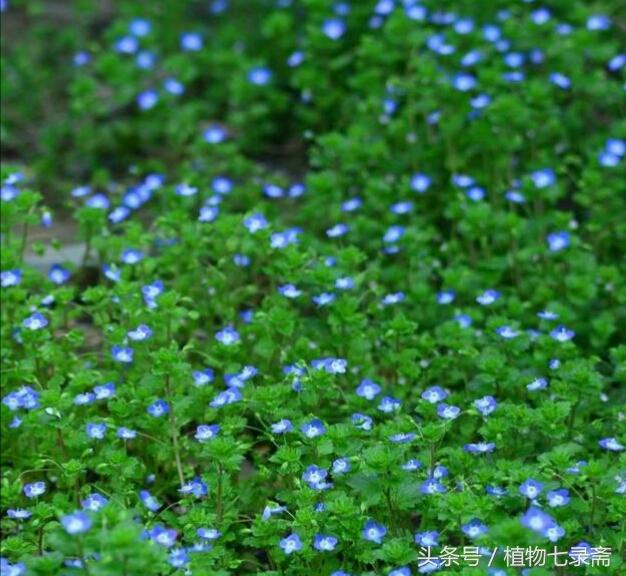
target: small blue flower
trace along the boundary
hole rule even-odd
[[[133,265],[139,263],[144,257],[143,253],[139,250],[129,248],[122,251],[121,257],[121,261],[125,264],[129,265]]]
[[[262,214],[257,213],[250,216],[244,219],[244,225],[250,233],[254,233],[260,230],[264,229],[268,227],[268,222]]]
[[[421,395],[422,398],[432,404],[434,404],[442,401],[449,395],[444,389],[439,386],[434,386],[425,390]]]
[[[254,85],[259,86],[263,86],[268,84],[272,79],[273,74],[271,70],[265,67],[257,67],[249,70],[247,77],[249,82]]]
[[[478,537],[488,532],[488,529],[486,525],[478,519],[474,518],[467,523],[462,526],[462,530],[468,537],[473,539]]]
[[[381,545],[383,537],[387,534],[387,530],[385,526],[374,521],[370,519],[366,523],[363,529],[362,533],[365,540],[374,542]]]
[[[535,391],[544,389],[548,387],[548,382],[546,378],[539,377],[534,379],[526,386],[527,390],[531,391]]]
[[[81,504],[84,509],[96,512],[108,504],[108,500],[100,494],[96,493],[92,493],[82,500]]]
[[[338,543],[338,539],[332,535],[316,534],[314,538],[313,547],[317,550],[325,552],[333,551]]]
[[[304,62],[305,56],[304,52],[300,51],[296,51],[291,54],[287,60],[287,65],[292,68],[298,67]]]
[[[400,215],[407,214],[413,210],[413,203],[409,201],[398,202],[393,204],[390,209],[393,214]]]
[[[27,329],[32,331],[36,331],[44,328],[48,325],[48,321],[40,312],[36,312],[29,316],[22,322],[22,326]]]
[[[89,438],[99,440],[103,440],[105,436],[107,429],[107,425],[104,423],[88,423],[86,426],[86,433]]]
[[[37,481],[37,482],[25,484],[23,488],[23,492],[27,498],[36,498],[42,495],[46,492],[46,486],[45,482],[41,481]]]
[[[357,395],[364,398],[368,400],[373,400],[381,391],[381,387],[377,384],[371,380],[364,378],[360,383],[356,390]]]
[[[497,403],[494,397],[490,396],[485,396],[481,398],[474,401],[474,405],[479,412],[484,416],[487,416],[493,412],[497,407]]]
[[[343,223],[339,223],[326,230],[326,235],[330,238],[335,238],[340,237],[348,233],[349,229],[350,229],[348,225]]]
[[[151,529],[148,533],[152,541],[164,547],[168,548],[174,545],[177,537],[177,533],[176,530],[167,528],[157,524]]]
[[[532,22],[538,25],[542,25],[549,21],[551,17],[550,11],[546,8],[543,7],[536,10],[531,13],[531,18]]]
[[[608,437],[600,440],[599,443],[600,447],[606,450],[617,452],[624,450],[624,446],[614,437]]]
[[[500,297],[500,293],[497,291],[492,289],[488,289],[476,298],[477,303],[481,305],[486,306],[490,305],[497,301]]]
[[[214,124],[205,129],[203,133],[203,137],[204,141],[210,144],[218,144],[223,142],[227,139],[228,135],[226,131],[220,126]]]
[[[8,517],[19,521],[26,520],[31,517],[32,514],[28,511],[23,509],[7,509],[7,515]]]
[[[183,51],[192,52],[201,50],[203,46],[203,40],[201,35],[197,33],[192,32],[188,32],[181,35],[180,40],[180,44]]]
[[[465,445],[464,448],[467,452],[475,454],[480,454],[491,453],[495,448],[495,443],[477,442],[479,443],[470,443]]]
[[[145,490],[139,491],[139,497],[144,506],[150,510],[154,512],[158,510],[161,506],[161,504],[155,497],[151,495],[149,491]]]
[[[571,80],[566,76],[558,72],[554,72],[549,75],[549,79],[551,83],[560,88],[567,91],[571,86]]]
[[[280,548],[284,551],[285,554],[289,555],[302,549],[302,543],[300,538],[297,533],[292,533],[287,537],[281,540],[279,544]]]
[[[281,419],[271,425],[271,429],[272,433],[277,434],[284,434],[293,431],[293,425],[291,421],[287,419]]]
[[[361,207],[363,203],[361,199],[357,197],[354,197],[342,203],[341,206],[342,211],[347,212],[352,212],[357,210]]]
[[[137,432],[134,430],[124,427],[119,427],[117,431],[117,437],[124,440],[128,440],[136,438]]]
[[[220,425],[203,425],[205,424],[197,426],[196,432],[194,436],[198,441],[203,442],[212,439],[216,437],[220,430]]]
[[[138,94],[137,99],[137,104],[141,110],[149,110],[153,108],[157,105],[158,101],[158,93],[154,90],[147,90]]]
[[[405,300],[405,294],[402,292],[396,292],[385,295],[381,301],[382,306],[388,306],[400,303]]]
[[[215,333],[215,339],[222,344],[226,346],[234,345],[240,340],[240,336],[238,332],[231,326],[227,326]]]
[[[242,400],[242,394],[238,389],[234,387],[230,387],[216,395],[209,405],[214,408],[220,408],[227,405],[238,402]]]
[[[22,278],[22,274],[20,269],[14,269],[12,270],[2,271],[0,274],[0,284],[2,288],[6,288],[16,286],[20,284]]]
[[[423,547],[435,547],[439,545],[438,538],[439,540],[439,533],[436,531],[423,531],[425,532],[415,533],[414,538],[415,543]]]
[[[586,28],[591,31],[602,31],[610,29],[612,24],[610,18],[605,15],[601,14],[594,14],[589,17],[586,23]]]
[[[420,488],[420,494],[430,495],[442,493],[445,493],[446,491],[445,487],[439,482],[436,479],[430,478],[423,482]]]
[[[475,88],[477,83],[476,79],[473,75],[465,73],[459,73],[452,78],[452,84],[455,89],[464,92],[469,91]]]
[[[178,490],[180,494],[188,495],[192,495],[198,498],[205,497],[208,493],[208,486],[202,481],[200,477],[195,477],[194,479],[186,483]]]
[[[63,516],[61,519],[61,523],[68,534],[73,535],[83,534],[91,528],[92,522],[88,515],[83,512],[78,511],[71,514]]]
[[[345,22],[343,20],[336,18],[332,18],[324,21],[322,25],[322,31],[325,36],[332,40],[337,40],[345,34],[346,28]]]
[[[537,170],[531,173],[530,177],[536,188],[541,189],[546,188],[553,185],[556,181],[556,176],[555,171],[549,168]]]
[[[185,89],[184,85],[175,78],[170,77],[164,80],[163,85],[164,89],[170,94],[176,96],[182,95],[184,93]]]
[[[129,347],[124,347],[116,345],[112,347],[111,352],[112,357],[115,361],[120,363],[129,364],[133,362],[134,350]]]
[[[301,425],[300,429],[304,436],[310,439],[318,437],[325,434],[326,430],[324,425],[320,419],[314,419]]]
[[[121,54],[134,54],[139,47],[139,43],[134,36],[125,36],[120,38],[115,42],[114,47],[115,51]]]
[[[320,294],[312,297],[312,301],[319,307],[325,306],[333,302],[336,297],[334,293],[324,292]]]
[[[394,443],[401,444],[409,443],[413,441],[416,437],[415,433],[397,433],[389,436],[389,440]]]
[[[221,532],[215,528],[211,528],[201,527],[196,532],[199,537],[208,540],[216,540],[221,536]]]
[[[335,283],[335,287],[339,290],[348,290],[353,289],[355,285],[354,280],[350,277],[344,277],[336,279]]]
[[[151,21],[141,18],[136,18],[131,21],[129,25],[129,30],[132,35],[139,37],[143,37],[149,34],[151,30]]]
[[[422,464],[419,460],[415,459],[410,459],[400,467],[406,471],[415,471],[419,470],[422,466]]]
[[[286,284],[279,287],[278,290],[279,293],[287,298],[292,299],[296,298],[303,293],[293,284]]]
[[[533,479],[528,479],[523,483],[519,486],[519,490],[522,495],[532,500],[536,499],[543,490],[543,484]]]
[[[564,488],[560,489],[549,491],[546,496],[548,503],[549,507],[559,507],[567,505],[570,502],[569,491]]]
[[[152,330],[145,324],[141,324],[134,330],[129,331],[127,334],[128,338],[133,341],[144,341],[149,339],[153,334]]]
[[[166,401],[162,400],[163,399],[159,399],[154,402],[148,406],[147,411],[150,415],[156,418],[163,416],[169,413],[169,406]]]
[[[536,507],[532,506],[524,513],[521,519],[521,524],[539,534],[544,535],[548,529],[556,525],[555,520],[548,514]]]
[[[390,571],[389,571],[387,576],[411,576],[411,571],[409,567],[407,566],[403,566],[401,567],[395,568]]]
[[[440,403],[437,407],[437,412],[438,416],[444,419],[449,420],[454,420],[460,415],[461,411],[459,407],[448,405],[444,403]]]
[[[344,474],[350,471],[351,469],[350,461],[346,458],[339,458],[334,460],[332,464],[332,471],[334,475],[339,475]]]
[[[566,328],[565,326],[558,326],[550,332],[550,336],[555,340],[562,343],[570,340],[574,338],[575,332]]]
[[[456,293],[451,290],[445,290],[437,293],[437,303],[442,305],[446,305],[452,303],[456,297]]]
[[[286,511],[288,507],[272,504],[271,506],[267,505],[264,509],[262,515],[262,519],[265,521],[269,520],[273,515],[281,514],[281,513]]]
[[[513,339],[519,336],[519,332],[513,328],[505,325],[497,328],[496,333],[501,337],[505,339]]]
[[[388,396],[384,396],[377,407],[381,412],[388,414],[396,412],[400,409],[401,405],[401,401],[395,398]]]
[[[425,174],[421,173],[414,173],[411,178],[411,189],[416,192],[421,193],[425,193],[431,185],[432,181],[431,177]]]
[[[112,398],[115,394],[116,390],[114,382],[108,382],[102,385],[98,385],[93,388],[93,392],[96,400],[106,400]]]
[[[351,417],[351,421],[356,427],[366,431],[372,430],[373,421],[371,417],[367,415],[359,413],[354,413]]]

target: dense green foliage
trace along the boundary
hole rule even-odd
[[[626,552],[626,259],[626,14],[616,1],[423,0],[144,2],[8,2],[3,4],[2,75],[2,510],[2,575],[301,575],[516,574],[624,574]],[[541,566],[511,561],[513,547],[537,547],[552,553]],[[73,258],[57,237],[81,254]]]

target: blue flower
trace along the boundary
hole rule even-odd
[[[361,199],[357,197],[354,197],[342,203],[341,206],[342,211],[347,212],[351,212],[355,211],[361,207],[363,203]]]
[[[553,490],[548,492],[546,496],[548,503],[549,507],[558,507],[567,505],[570,500],[569,492],[566,488]]]
[[[521,519],[521,524],[526,527],[541,535],[546,535],[547,531],[557,525],[556,524],[555,520],[548,514],[536,507],[532,506],[524,513]]]
[[[254,233],[260,230],[264,229],[268,227],[268,222],[262,214],[257,213],[245,218],[243,222],[245,227],[247,228],[249,232]]]
[[[112,382],[108,382],[102,385],[98,385],[93,388],[93,392],[96,400],[104,400],[112,398],[115,394],[115,384]]]
[[[381,545],[383,537],[387,534],[387,530],[385,526],[374,521],[370,519],[366,523],[363,529],[362,534],[365,540],[374,542]]]
[[[171,550],[168,556],[168,562],[172,567],[177,568],[184,568],[189,562],[189,557],[186,550],[180,548],[176,548]]]
[[[164,292],[164,286],[161,280],[157,280],[150,284],[142,286],[141,290],[144,301],[149,308],[157,308],[156,298]]]
[[[238,332],[231,326],[227,326],[215,333],[215,339],[222,344],[226,346],[234,345],[240,340],[240,336]]]
[[[340,290],[349,290],[353,288],[355,284],[353,279],[350,277],[344,277],[336,279],[335,283],[335,287]]]
[[[402,566],[402,567],[391,569],[393,570],[389,571],[387,576],[411,576],[411,572],[410,568],[406,566]]]
[[[391,442],[401,444],[408,443],[414,440],[416,436],[415,433],[397,433],[388,437]]]
[[[156,524],[148,533],[151,539],[156,543],[167,548],[168,548],[174,545],[177,537],[177,533],[176,530],[163,527],[162,525]]]
[[[305,58],[304,52],[300,51],[296,51],[291,54],[287,60],[287,65],[292,68],[297,67],[302,64]]]
[[[551,83],[560,88],[567,91],[571,86],[571,82],[569,78],[562,74],[557,72],[554,72],[549,75],[549,79]]]
[[[337,40],[343,36],[346,30],[346,26],[344,21],[340,19],[336,18],[332,18],[324,21],[322,25],[322,31],[325,36],[332,40]]]
[[[281,419],[271,425],[271,429],[272,433],[277,434],[284,434],[293,431],[293,425],[291,421],[287,419]]]
[[[134,430],[124,427],[119,427],[117,431],[117,437],[124,440],[128,440],[136,438],[137,432]]]
[[[536,188],[542,189],[553,185],[556,181],[556,176],[555,171],[549,168],[546,168],[535,171],[531,173],[530,177],[534,184]]]
[[[460,414],[462,410],[458,407],[449,405],[444,403],[440,403],[437,407],[437,412],[438,416],[444,419],[449,420],[455,420]]]
[[[149,51],[140,51],[136,56],[135,61],[138,68],[144,70],[151,70],[154,66],[156,62],[157,58],[153,52]]]
[[[488,289],[476,298],[477,303],[484,306],[490,305],[497,301],[500,297],[500,293],[497,291],[492,289]]]
[[[205,129],[203,133],[203,138],[206,143],[213,144],[217,144],[221,143],[227,139],[228,135],[225,129],[218,125],[214,124]]]
[[[310,439],[312,439],[325,434],[326,430],[323,423],[318,419],[314,419],[301,425],[300,429],[304,436]]]
[[[403,292],[396,292],[385,295],[381,301],[382,306],[387,306],[397,304],[401,302],[406,298]]]
[[[144,506],[150,510],[154,512],[158,510],[162,506],[159,502],[155,497],[151,495],[149,491],[145,490],[139,491],[139,497]]]
[[[104,439],[106,433],[107,427],[106,423],[87,423],[86,426],[86,433],[89,438],[93,439],[100,440]]]
[[[46,492],[46,486],[45,482],[41,481],[37,481],[37,482],[25,484],[23,488],[23,492],[27,498],[36,498],[42,495]]]
[[[292,533],[287,537],[281,540],[279,544],[280,548],[288,555],[298,551],[302,549],[302,543],[300,538],[297,533]]]
[[[475,88],[477,83],[476,79],[473,75],[465,73],[460,73],[455,75],[452,79],[452,84],[454,88],[460,91],[464,92],[469,91]]]
[[[371,380],[364,378],[360,383],[356,390],[357,395],[364,398],[368,400],[373,400],[381,391],[381,387],[377,384]]]
[[[203,45],[203,40],[201,35],[197,33],[192,32],[188,32],[181,35],[180,40],[180,44],[183,51],[198,51],[202,49]]]
[[[449,304],[453,302],[456,296],[455,292],[451,290],[445,290],[437,293],[437,302],[440,304],[445,305]]]
[[[351,467],[350,462],[348,458],[339,458],[334,460],[332,464],[332,471],[334,475],[339,475],[344,474],[350,471]]]
[[[557,319],[559,317],[558,314],[548,310],[544,311],[542,311],[537,314],[538,317],[542,319],[551,320]]]
[[[462,530],[468,537],[473,539],[478,537],[488,532],[488,528],[483,522],[475,518],[462,525]]]
[[[550,336],[555,340],[562,343],[570,340],[574,338],[575,332],[566,328],[565,326],[558,326],[550,332]]]
[[[542,25],[549,21],[551,17],[550,11],[546,8],[543,7],[536,10],[531,13],[531,18],[532,22],[538,25]]]
[[[336,297],[334,293],[324,292],[320,294],[312,297],[312,301],[319,307],[325,306],[333,302]]]
[[[12,519],[20,521],[22,520],[26,520],[31,517],[32,514],[28,511],[23,509],[7,509],[7,516]]]
[[[432,181],[431,177],[425,174],[421,173],[416,173],[412,175],[410,184],[413,191],[420,193],[425,193],[431,185]]]
[[[493,412],[497,407],[497,403],[494,397],[490,396],[485,396],[481,398],[474,401],[474,405],[479,412],[484,416],[487,416]]]
[[[196,532],[199,537],[208,540],[216,540],[221,536],[221,532],[215,528],[211,528],[201,527]]]
[[[121,257],[121,261],[125,264],[129,265],[133,265],[139,263],[144,257],[143,253],[139,250],[129,248],[122,251]]]
[[[586,23],[586,28],[591,31],[602,31],[607,30],[611,28],[611,22],[610,18],[605,15],[600,14],[596,14],[589,17]]]
[[[339,223],[326,230],[326,235],[330,238],[335,238],[340,237],[348,233],[349,229],[350,229],[348,225],[343,223]]]
[[[138,94],[137,99],[137,104],[141,110],[149,110],[155,107],[158,102],[158,93],[154,90],[147,90]]]
[[[270,69],[263,67],[257,67],[250,70],[249,71],[247,76],[250,83],[259,86],[263,86],[267,84],[271,81],[272,77],[272,72]]]
[[[434,404],[442,401],[449,395],[444,389],[439,386],[434,386],[425,390],[421,395],[422,398],[432,404]]]
[[[372,429],[373,421],[371,417],[367,415],[359,413],[354,413],[351,417],[351,422],[358,428],[368,431]]]
[[[377,408],[382,412],[387,414],[391,413],[396,412],[400,409],[401,405],[401,401],[393,397],[388,396],[384,396],[381,400]]]
[[[422,467],[422,463],[419,460],[415,459],[410,459],[400,467],[406,471],[414,471],[418,470]]]
[[[425,480],[422,484],[420,488],[420,493],[422,494],[429,495],[441,493],[445,493],[446,491],[445,487],[439,482],[435,478],[430,478]]]
[[[526,386],[527,390],[531,391],[535,391],[547,388],[548,383],[547,379],[539,377],[534,379]]]
[[[338,542],[337,538],[331,535],[318,534],[315,535],[313,544],[314,548],[322,552],[326,552],[334,550]]]
[[[143,341],[147,340],[151,337],[153,333],[151,329],[145,324],[141,324],[134,330],[129,331],[127,334],[128,338],[133,341]]]
[[[599,443],[600,447],[606,450],[618,452],[624,450],[624,446],[614,437],[608,437],[600,440]]]
[[[262,515],[262,519],[265,521],[269,520],[273,515],[281,514],[283,512],[287,510],[287,507],[273,504],[271,506],[269,505],[265,506]]]
[[[133,359],[134,351],[131,347],[125,347],[114,345],[111,350],[111,354],[114,360],[117,362],[128,364],[132,363]]]
[[[186,495],[190,494],[200,498],[208,494],[208,486],[202,481],[200,477],[195,477],[194,479],[184,484],[178,491],[182,494]]]
[[[145,36],[149,34],[151,30],[151,21],[141,18],[136,18],[131,21],[129,25],[129,29],[130,33],[137,37],[141,37]]]
[[[413,210],[413,203],[409,201],[403,201],[392,204],[391,209],[390,207],[392,213],[397,215],[401,215],[409,213]]]
[[[501,337],[505,339],[513,339],[519,336],[519,332],[513,328],[505,325],[497,328],[496,333]]]
[[[278,292],[282,295],[288,298],[292,299],[296,298],[303,293],[293,284],[286,284],[278,287]]]
[[[115,42],[114,47],[115,51],[122,54],[134,54],[137,50],[139,48],[139,44],[137,40],[134,36],[125,36],[120,38]]]
[[[83,534],[91,528],[92,522],[88,515],[83,512],[78,511],[71,514],[63,516],[61,519],[61,523],[68,534],[73,535]]]
[[[42,329],[48,325],[48,321],[40,312],[35,312],[30,316],[25,319],[22,323],[23,327],[29,330],[34,331]]]
[[[519,486],[519,490],[522,495],[532,500],[536,499],[543,490],[543,484],[533,479],[528,479],[523,483]]]
[[[170,77],[165,79],[163,83],[164,89],[169,93],[175,96],[183,95],[185,89],[184,85],[175,78]]]
[[[195,433],[194,437],[201,442],[215,438],[220,430],[220,425],[203,425],[198,426]]]
[[[166,401],[162,400],[163,399],[159,399],[154,402],[148,406],[147,411],[153,417],[157,418],[169,413],[169,406]]]
[[[0,284],[2,288],[12,287],[21,284],[22,274],[20,269],[14,269],[12,270],[2,271],[0,274]]]
[[[439,545],[438,539],[440,534],[436,531],[423,531],[425,532],[416,533],[414,536],[414,540],[417,545],[424,547],[435,547]]]
[[[490,453],[495,449],[495,443],[477,442],[479,443],[470,443],[465,445],[464,448],[467,452],[475,454],[479,454]]]
[[[96,493],[92,493],[82,500],[81,503],[82,507],[93,512],[96,512],[108,504],[108,500],[100,494]]]

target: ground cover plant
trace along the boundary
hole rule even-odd
[[[626,262],[626,12],[618,1],[426,0],[282,0],[175,2],[39,2],[2,0],[2,382],[1,575],[267,575],[402,576],[430,573],[473,575],[624,574],[626,563]]]

